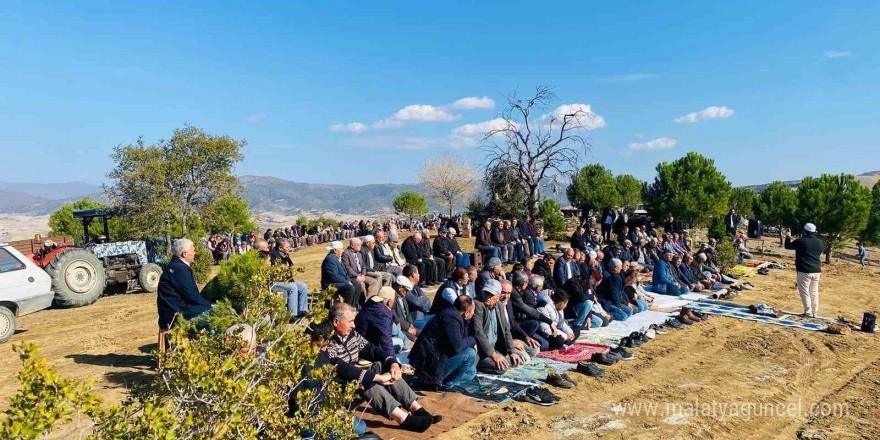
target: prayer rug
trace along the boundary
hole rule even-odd
[[[400,429],[394,422],[376,414],[364,405],[356,409],[355,413],[366,421],[369,432],[375,433],[384,439],[411,440],[426,440],[434,438],[454,428],[462,425],[483,413],[490,411],[492,402],[481,401],[456,392],[419,392],[419,401],[430,413],[443,415],[443,419],[440,423],[432,425],[426,433],[415,433]]]
[[[582,331],[576,342],[579,343],[588,343],[604,345],[614,348],[618,346],[622,337],[619,336],[600,333],[601,327],[596,329],[591,329],[588,331]]]
[[[541,357],[532,358],[529,363],[510,369],[502,375],[492,375],[478,374],[479,377],[490,377],[496,380],[511,382],[518,382],[535,384],[539,384],[543,383],[549,373],[555,372],[560,374],[569,371],[576,366],[569,363],[565,363]]]
[[[713,304],[700,301],[692,304],[693,309],[702,312],[710,314],[760,322],[794,328],[798,328],[815,331],[822,331],[826,329],[827,325],[805,322],[793,319],[791,315],[784,315],[780,318],[759,315],[748,312],[747,306],[743,306],[734,304]]]
[[[566,349],[562,350],[555,350],[547,352],[539,352],[538,357],[550,359],[556,361],[575,364],[579,362],[591,359],[592,355],[596,353],[608,353],[609,347],[605,345],[576,342]]]
[[[650,310],[634,314],[625,321],[614,321],[607,326],[594,329],[589,329],[581,334],[594,332],[614,336],[618,338],[629,336],[632,332],[641,332],[646,330],[653,324],[661,324],[667,321],[675,313],[671,313]]]
[[[757,272],[758,268],[756,267],[754,268],[741,265],[737,265],[732,268],[728,270],[728,273],[741,277],[747,277]]]
[[[478,374],[475,378],[461,385],[459,391],[464,395],[475,399],[501,403],[516,397],[537,384],[519,381],[504,380],[498,376],[483,374]]]

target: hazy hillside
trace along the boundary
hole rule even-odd
[[[864,186],[871,188],[880,180],[880,171],[862,173],[855,178]],[[751,189],[760,194],[773,182],[768,182],[768,183],[757,185],[753,185],[743,186],[746,188]],[[797,187],[800,181],[801,180],[783,181],[793,188]]]
[[[0,212],[17,212],[28,209],[28,208],[46,201],[46,199],[24,193],[4,190],[0,189]]]
[[[25,194],[49,200],[57,200],[97,193],[101,192],[101,186],[80,182],[52,183],[18,183],[0,182],[0,191],[5,191]]]

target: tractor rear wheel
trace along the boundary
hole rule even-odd
[[[140,270],[138,276],[138,280],[143,290],[150,293],[154,293],[157,292],[160,278],[162,274],[162,267],[154,263],[146,263]]]
[[[106,286],[106,276],[102,262],[93,254],[87,250],[78,248],[71,248],[56,255],[45,269],[52,279],[52,284],[55,291],[55,305],[64,308],[72,308],[90,305],[99,299],[102,295]]]

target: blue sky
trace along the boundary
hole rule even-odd
[[[877,104],[880,100],[880,2],[815,2],[799,1],[711,3],[707,2],[481,2],[276,2],[4,2],[0,3],[0,153],[4,157],[1,181],[102,182],[112,163],[108,156],[113,146],[134,142],[141,135],[151,144],[186,123],[249,141],[237,174],[268,175],[305,182],[357,184],[412,181],[426,159],[453,152],[479,165],[483,158],[470,137],[456,136],[496,117],[504,105],[504,94],[517,89],[526,94],[540,84],[553,85],[559,104],[585,104],[606,123],[589,133],[592,146],[583,163],[601,162],[616,173],[630,173],[642,179],[653,179],[655,165],[694,150],[710,157],[735,186],[828,173],[880,170]],[[329,127],[354,123],[343,132]]]

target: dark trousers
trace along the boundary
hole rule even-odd
[[[604,242],[608,242],[611,240],[612,236],[612,224],[601,223],[601,230]]]
[[[548,351],[550,347],[549,341],[539,334],[538,330],[539,328],[539,322],[536,320],[523,320],[518,322],[519,323],[524,332],[531,337],[539,342],[541,351]]]
[[[337,290],[336,295],[344,302],[355,308],[360,308],[358,307],[364,303],[363,292],[358,283],[338,283],[333,285]]]

